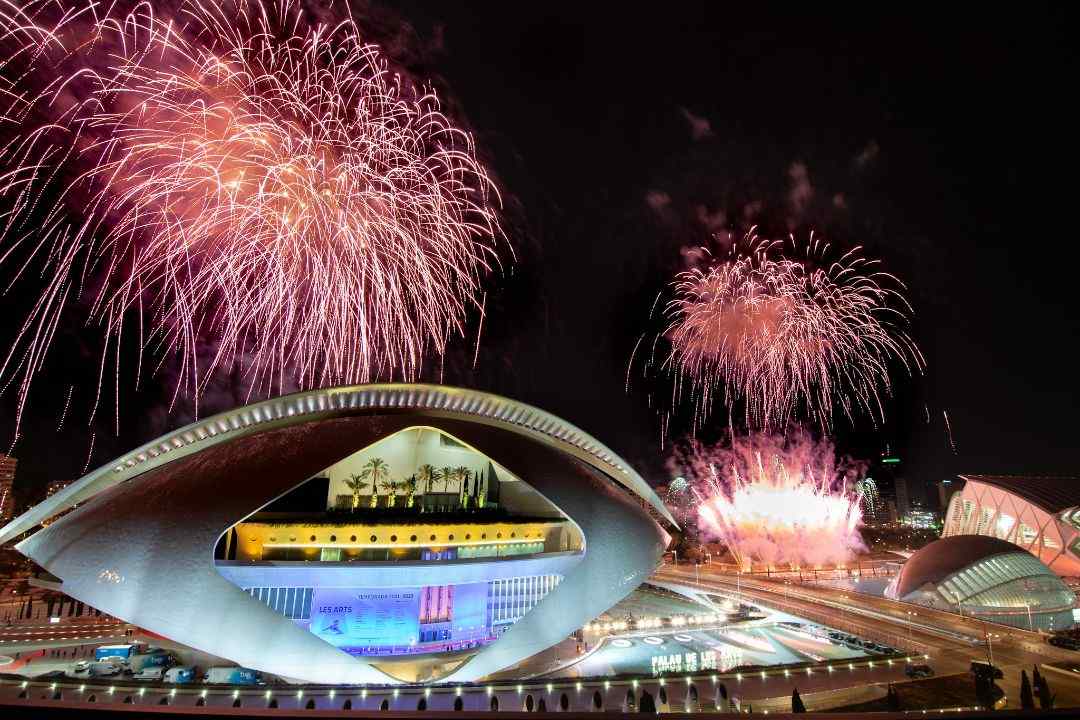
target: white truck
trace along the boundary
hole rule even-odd
[[[208,668],[203,678],[203,682],[210,684],[253,685],[263,684],[261,673],[252,669],[234,666]]]
[[[185,684],[194,682],[196,675],[196,668],[192,666],[176,666],[168,669],[164,675],[164,681],[168,683],[179,684]]]
[[[132,672],[137,673],[145,669],[156,668],[167,669],[176,663],[175,659],[170,653],[163,649],[159,648],[152,648],[144,652],[131,656],[128,663],[129,668]]]

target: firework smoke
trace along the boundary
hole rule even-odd
[[[848,487],[856,469],[850,465],[838,465],[830,442],[816,442],[803,432],[788,437],[759,435],[734,440],[731,447],[707,447],[696,443],[677,453],[671,465],[680,469],[691,483],[697,502],[699,525],[704,534],[720,539],[743,568],[759,562],[768,565],[812,566],[845,562],[864,547],[858,530],[862,521],[859,499]]]
[[[749,235],[732,249],[726,259],[685,270],[676,276],[667,310],[668,326],[663,334],[670,343],[670,352],[662,366],[676,375],[675,399],[686,392],[692,396],[697,423],[707,415],[721,389],[730,414],[741,403],[747,428],[767,430],[784,427],[801,410],[823,429],[832,427],[832,409],[838,405],[849,419],[859,410],[879,420],[883,418],[882,396],[891,393],[889,366],[900,363],[908,372],[921,370],[925,360],[905,329],[910,312],[899,281],[891,275],[872,271],[874,263],[861,256],[857,248],[832,261],[828,245],[811,237],[805,245],[792,240],[785,256],[783,244]]]
[[[479,312],[480,280],[495,260],[497,196],[468,135],[447,121],[434,94],[401,83],[374,46],[364,44],[353,21],[313,26],[297,0],[262,3],[183,0],[171,14],[156,14],[150,3],[91,4],[67,0],[0,1],[0,262],[18,279],[41,277],[41,293],[0,364],[0,382],[19,386],[19,413],[63,315],[77,311],[106,332],[101,371],[119,373],[120,343],[132,338],[160,360],[175,356],[179,369],[176,390],[197,399],[217,370],[240,367],[252,393],[418,375],[427,354],[444,354],[449,337],[463,337],[467,313]]]

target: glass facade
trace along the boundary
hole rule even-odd
[[[261,559],[265,561],[292,562],[320,562],[435,561],[450,561],[465,559],[517,557],[545,553],[545,542],[541,540],[455,546],[425,547],[396,547],[364,548],[338,547],[267,547],[262,550]]]
[[[274,502],[241,521],[220,539],[214,553],[221,570],[255,599],[341,651],[360,657],[409,657],[400,667],[422,665],[418,656],[460,653],[494,642],[560,584],[566,568],[578,560],[565,556],[584,552],[584,539],[580,529],[543,495],[487,457],[441,431],[426,427],[412,427],[395,433],[334,463]],[[243,587],[292,583],[315,587]]]
[[[309,587],[305,588],[289,587],[259,587],[242,589],[263,604],[293,620],[306,620],[310,619],[314,589]]]
[[[489,584],[490,594],[491,622],[497,625],[515,622],[522,617],[559,584],[561,577],[556,575],[539,575],[541,576],[524,577],[493,581]]]
[[[453,585],[391,588],[317,588],[269,587],[243,588],[255,599],[305,627],[325,641],[351,654],[366,656],[403,655],[436,652],[450,652],[482,646],[493,641],[524,616],[559,585],[562,576],[548,574]]]
[[[960,604],[968,613],[992,615],[995,621],[1024,628],[1043,629],[1061,628],[1067,626],[1066,617],[1070,618],[1075,596],[1057,576],[1048,571],[1039,559],[1028,553],[1017,552],[993,556],[974,563],[949,577],[939,585],[939,592],[949,603]]]

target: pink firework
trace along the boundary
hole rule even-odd
[[[690,394],[699,420],[708,413],[719,393],[731,411],[741,405],[747,427],[754,429],[782,428],[801,410],[822,428],[831,428],[833,408],[838,406],[849,419],[860,410],[879,420],[883,417],[882,396],[891,393],[889,368],[897,364],[909,371],[921,371],[925,361],[906,329],[911,309],[902,294],[903,286],[894,276],[872,270],[875,263],[863,258],[857,248],[832,261],[828,245],[812,238],[804,245],[792,239],[789,247],[750,235],[733,248],[726,259],[682,272],[673,281],[665,334],[672,348],[664,364],[677,377],[675,396]]]
[[[496,260],[498,194],[476,155],[471,138],[442,115],[436,95],[403,83],[351,20],[313,25],[297,0],[264,3],[184,0],[168,15],[156,13],[150,3],[129,2],[103,6],[71,0],[0,1],[0,95],[6,105],[0,121],[1,262],[13,268],[16,279],[32,273],[44,278],[40,296],[0,365],[0,380],[20,384],[20,410],[63,314],[80,311],[107,333],[102,368],[119,370],[119,345],[129,336],[163,360],[173,354],[180,369],[176,390],[197,399],[217,370],[240,368],[252,393],[418,375],[427,356],[443,354],[450,338],[463,336],[467,314],[480,314],[481,280]]]
[[[737,439],[730,448],[693,446],[674,460],[692,480],[701,530],[725,543],[742,568],[758,563],[773,567],[783,565],[802,567],[846,562],[864,547],[859,531],[862,520],[859,499],[847,484],[853,468],[838,466],[831,443],[814,441],[802,433],[786,439],[779,436],[759,435]]]

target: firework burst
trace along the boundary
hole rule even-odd
[[[312,24],[295,0],[262,3],[184,0],[170,15],[157,14],[148,2],[102,6],[66,0],[36,0],[21,4],[0,1],[0,110],[1,262],[13,270],[14,280],[39,274],[44,286],[0,365],[0,380],[18,385],[20,411],[64,313],[79,312],[106,332],[101,377],[111,365],[119,378],[120,343],[132,335],[161,362],[174,356],[179,368],[176,390],[197,399],[217,370],[240,368],[252,393],[418,375],[427,356],[444,354],[449,338],[463,335],[468,312],[480,313],[481,279],[496,261],[497,195],[467,135],[442,115],[436,95],[402,82],[349,18],[335,24]]]
[[[674,461],[691,481],[700,528],[726,545],[741,567],[748,568],[754,563],[800,567],[845,562],[864,547],[858,529],[862,521],[859,498],[848,487],[854,468],[837,464],[831,443],[816,442],[801,432],[788,437],[757,435],[734,440],[730,448],[706,447],[696,443],[678,453]]]
[[[676,375],[675,400],[688,393],[693,399],[696,423],[706,416],[720,394],[732,413],[740,404],[748,429],[784,428],[797,412],[803,411],[823,429],[831,428],[833,408],[838,406],[849,419],[862,410],[879,420],[883,417],[882,396],[891,393],[889,366],[900,363],[908,372],[922,370],[923,356],[905,329],[911,309],[902,294],[903,285],[892,275],[873,271],[874,264],[855,250],[829,261],[829,246],[813,238],[801,245],[792,238],[787,257],[780,255],[784,244],[750,235],[732,249],[727,258],[682,272],[674,279],[664,335],[671,349],[661,366]]]

